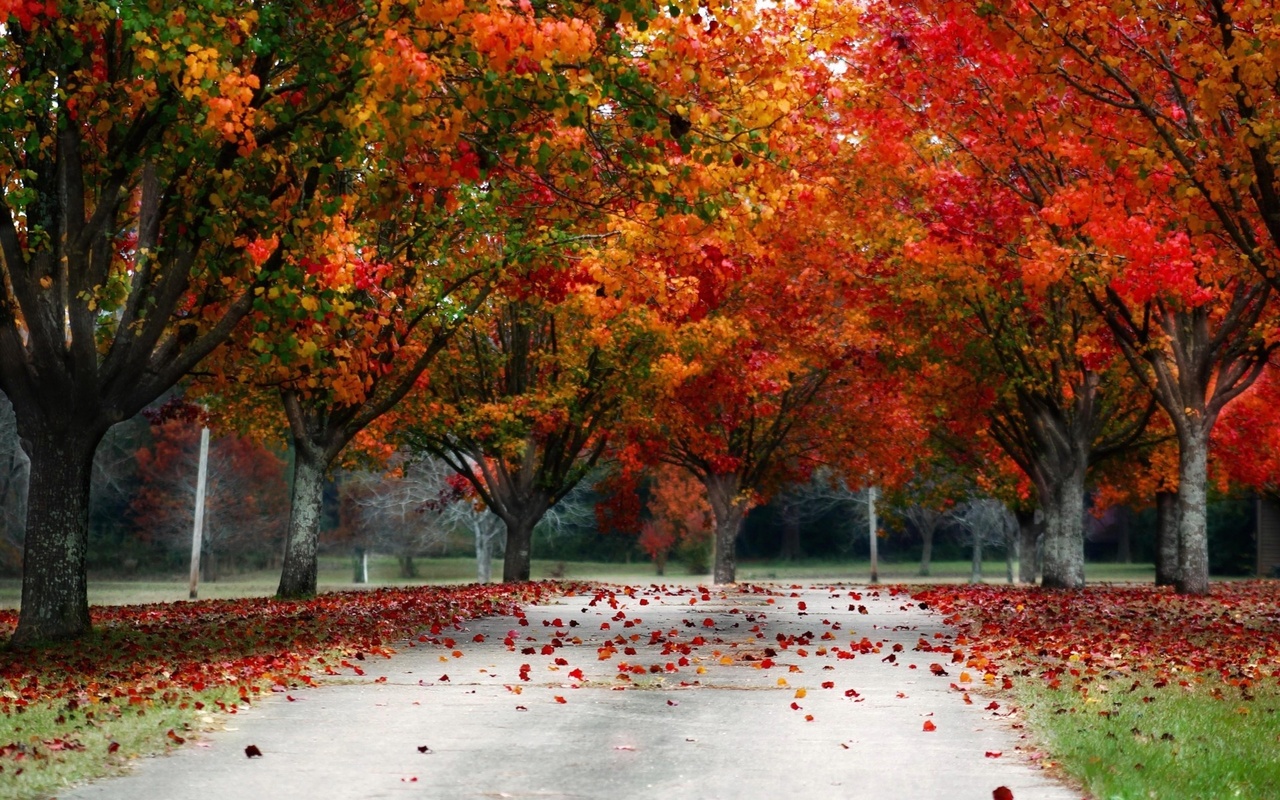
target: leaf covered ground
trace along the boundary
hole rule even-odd
[[[0,651],[0,796],[27,796],[111,769],[131,756],[183,743],[189,731],[212,722],[210,711],[232,712],[262,693],[282,692],[314,682],[313,674],[361,674],[368,659],[393,653],[392,645],[429,631],[436,635],[467,619],[509,612],[561,592],[561,587],[547,582],[505,586],[429,587],[324,594],[308,601],[279,601],[267,599],[217,600],[162,604],[92,607],[94,633],[86,639],[40,649]],[[16,611],[0,611],[0,636],[7,636],[16,624]]]
[[[1024,709],[1024,719],[1044,748],[1044,764],[1058,766],[1096,797],[1117,800],[1157,797],[1199,798],[1280,796],[1280,762],[1275,745],[1280,739],[1280,581],[1215,583],[1208,597],[1184,597],[1154,586],[1092,587],[1073,593],[995,586],[939,586],[916,590],[912,596],[942,613],[960,630],[955,642],[967,649],[967,662],[990,684],[1011,688]]]

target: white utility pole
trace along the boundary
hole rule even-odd
[[[189,599],[197,599],[204,521],[210,429],[202,426],[195,504],[189,588]]]

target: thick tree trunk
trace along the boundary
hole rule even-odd
[[[518,518],[507,522],[507,536],[502,579],[504,583],[529,581],[531,572],[531,555],[532,535],[537,519]]]
[[[716,514],[714,538],[713,569],[713,583],[720,585],[733,584],[736,580],[736,543],[746,511],[740,504],[730,503],[723,514]]]
[[[1084,544],[1083,529],[1085,468],[1082,464],[1047,487],[1038,487],[1045,521],[1042,551],[1042,585],[1049,588],[1078,589],[1084,587]]]
[[[736,578],[736,543],[746,511],[746,505],[739,497],[739,480],[736,474],[712,475],[705,483],[714,519],[713,546],[713,583],[722,585],[735,583]]]
[[[91,475],[95,441],[79,440],[52,431],[24,438],[23,445],[30,459],[30,477],[24,547],[21,609],[17,628],[10,642],[11,646],[21,647],[41,642],[76,638],[90,632],[85,556],[87,548]]]
[[[1036,511],[1032,510],[1015,512],[1019,530],[1018,561],[1019,559],[1018,578],[1022,584],[1035,584],[1039,577],[1038,560],[1038,540],[1040,531],[1036,519]]]
[[[1155,585],[1160,586],[1175,586],[1178,573],[1179,552],[1178,539],[1178,493],[1163,491],[1156,494],[1156,536],[1155,559]]]
[[[413,579],[418,577],[417,569],[412,555],[403,555],[399,557],[400,571],[400,577],[404,579]]]
[[[931,526],[922,527],[920,531],[922,539],[922,552],[919,570],[918,574],[923,577],[930,575],[933,550],[933,543],[936,526]]]
[[[324,475],[327,467],[309,446],[296,446],[295,450],[294,471],[290,517],[286,534],[286,543],[280,583],[276,595],[282,599],[300,599],[314,597],[317,589],[317,559],[319,528],[322,508],[322,495]]]
[[[1178,572],[1174,586],[1179,594],[1204,595],[1209,593],[1209,581],[1207,535],[1207,497],[1206,493],[1208,437],[1200,426],[1190,425],[1190,433],[1180,438],[1178,512]]]

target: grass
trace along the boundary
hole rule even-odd
[[[1035,687],[1019,692],[1029,724],[1063,770],[1081,783],[1097,800],[1143,800],[1175,797],[1183,800],[1280,797],[1280,688],[1259,688],[1248,702],[1238,693],[1216,693],[1194,684],[1192,690],[1173,684],[1157,688],[1146,682],[1130,691],[1131,683],[1111,684],[1105,692],[1101,683],[1087,699],[1072,690]]]
[[[321,558],[318,583],[321,592],[346,591],[383,586],[451,585],[475,582],[476,576],[473,558],[417,558],[418,578],[401,578],[397,561],[387,556],[369,559],[370,584],[354,584],[350,559],[342,557]],[[665,576],[658,576],[649,562],[614,563],[541,560],[533,560],[530,577],[535,580],[559,579],[590,580],[617,583],[694,583],[710,581],[710,575],[691,575],[682,564],[669,564]],[[739,561],[738,578],[743,581],[826,581],[867,582],[870,572],[868,561],[799,560],[795,561]],[[89,603],[96,606],[172,602],[188,600],[187,576],[89,579]],[[218,582],[202,582],[197,589],[201,599],[232,599],[273,596],[279,581],[278,570],[228,576]],[[881,561],[878,574],[882,583],[907,582],[959,583],[968,581],[971,567],[968,561],[935,561],[929,578],[918,576],[918,563]],[[1086,565],[1090,582],[1150,582],[1155,574],[1151,565],[1099,563]],[[21,585],[17,578],[0,579],[0,608],[19,608]],[[984,581],[991,584],[1004,583],[1004,560],[984,563]],[[494,562],[494,573],[500,577],[501,562]]]
[[[179,703],[150,702],[134,705],[107,701],[84,706],[68,701],[48,701],[32,704],[5,716],[0,725],[0,796],[8,798],[43,798],[82,781],[123,771],[131,760],[177,747],[194,734],[219,728],[218,718],[207,712],[220,702],[228,708],[234,708],[239,696],[229,687],[195,693]]]

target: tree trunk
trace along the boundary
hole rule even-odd
[[[1191,424],[1187,435],[1180,438],[1178,512],[1178,573],[1174,583],[1178,594],[1205,595],[1209,593],[1209,582],[1207,536],[1207,498],[1206,494],[1208,437],[1202,426]]]
[[[779,558],[785,561],[794,561],[802,556],[800,541],[800,527],[797,511],[789,504],[785,504],[782,511],[782,537]]]
[[[366,548],[362,547],[355,547],[353,557],[353,566],[354,570],[353,579],[353,583],[358,584],[368,584],[368,556]]]
[[[23,445],[30,459],[30,476],[24,546],[22,595],[19,622],[10,642],[11,646],[22,647],[40,642],[77,638],[89,632],[91,627],[87,600],[86,557],[89,517],[90,485],[96,440],[89,436],[82,440],[50,431],[41,431],[36,435],[24,437]]]
[[[1178,508],[1179,504],[1177,492],[1160,491],[1156,495],[1156,536],[1155,559],[1155,585],[1160,586],[1170,586],[1175,585],[1178,573],[1179,554],[1178,539]]]
[[[981,535],[976,531],[972,531],[971,559],[971,570],[970,583],[982,583],[982,563],[983,555]]]
[[[1033,509],[1028,511],[1019,511],[1015,513],[1019,529],[1018,558],[1019,562],[1018,577],[1020,582],[1024,584],[1035,584],[1038,579],[1038,539],[1040,531],[1036,519],[1036,513]]]
[[[929,576],[931,572],[931,567],[934,535],[936,530],[936,525],[921,526],[920,532],[922,539],[922,555],[918,574],[923,577]]]
[[[494,537],[487,534],[478,528],[475,534],[475,544],[477,568],[477,583],[486,584],[490,582],[492,575],[491,560]]]
[[[1078,589],[1084,587],[1084,544],[1083,529],[1085,468],[1082,464],[1047,487],[1037,487],[1045,519],[1042,555],[1042,585],[1049,588]]]
[[[1017,555],[1018,539],[1019,532],[1006,530],[1006,534],[1004,538],[1006,581],[1009,584],[1015,584],[1014,562]]]
[[[322,506],[323,482],[327,464],[323,464],[312,448],[296,442],[290,517],[286,534],[286,543],[280,583],[276,595],[282,599],[300,599],[314,597],[317,589],[317,558],[319,529]]]
[[[532,531],[538,519],[527,520],[519,518],[507,523],[507,536],[502,579],[504,583],[530,581]]]
[[[739,497],[739,477],[735,474],[713,475],[705,481],[709,502],[712,508],[714,520],[713,545],[713,583],[721,585],[736,583],[736,543],[747,508]]]
[[[1125,564],[1132,564],[1131,517],[1129,507],[1121,507],[1117,509],[1118,518],[1117,525],[1117,562]]]
[[[202,563],[203,581],[211,583],[216,583],[219,579],[219,565],[216,550],[210,548],[204,551],[202,558]]]
[[[400,569],[400,577],[405,580],[418,578],[418,574],[413,555],[403,555],[399,557]]]

